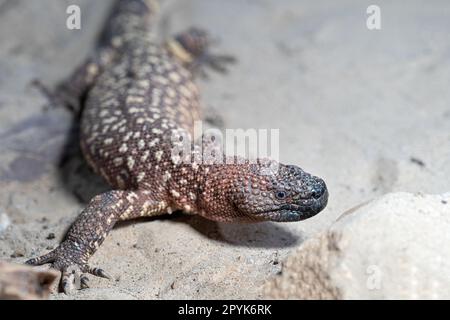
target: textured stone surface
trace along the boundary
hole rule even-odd
[[[330,190],[329,206],[319,215],[304,222],[288,224],[229,225],[212,223],[196,217],[173,217],[127,224],[115,229],[91,261],[121,279],[115,283],[91,278],[92,289],[73,297],[55,294],[54,299],[108,297],[126,296],[132,298],[260,298],[262,284],[280,270],[280,261],[309,237],[328,228],[341,213],[357,204],[392,191],[403,191],[441,194],[450,190],[450,106],[450,72],[448,38],[450,5],[449,1],[434,1],[431,7],[424,1],[395,2],[379,1],[382,12],[382,31],[368,31],[365,24],[367,3],[347,0],[337,2],[284,0],[278,1],[167,0],[161,5],[162,17],[157,26],[162,37],[191,25],[203,26],[221,39],[219,48],[236,56],[239,62],[227,76],[212,75],[210,81],[201,81],[204,104],[220,113],[225,128],[280,128],[280,157],[283,162],[296,164],[324,178]],[[92,46],[110,1],[62,0],[18,1],[0,0],[0,208],[12,222],[0,235],[0,258],[18,262],[54,247],[89,198],[105,189],[105,185],[88,170],[77,149],[77,141],[69,139],[72,126],[70,114],[60,109],[45,110],[46,99],[29,84],[37,77],[50,86],[66,76],[86,55]],[[82,7],[82,31],[70,31],[65,28],[66,6],[76,2]],[[55,239],[47,239],[50,233],[55,233]]]
[[[0,261],[0,300],[15,299],[27,300],[34,299],[44,299],[48,298],[52,289],[56,286],[59,273],[54,270],[40,270],[37,268],[4,262]]]
[[[344,213],[329,230],[306,241],[302,247],[288,258],[282,269],[282,273],[266,285],[266,297],[279,298],[315,299],[319,298],[368,299],[450,299],[450,253],[442,247],[449,241],[450,217],[450,193],[442,195],[429,195],[402,193],[392,193]]]

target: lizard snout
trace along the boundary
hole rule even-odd
[[[313,182],[311,188],[310,187],[311,193],[310,195],[313,202],[312,206],[311,204],[311,209],[312,213],[316,214],[323,210],[326,206],[328,201],[328,191],[327,187],[325,183],[321,178],[314,176],[313,175],[312,180]]]

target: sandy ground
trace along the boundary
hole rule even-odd
[[[366,27],[366,9],[373,1],[362,1],[232,0],[165,0],[162,5],[162,14],[158,28],[162,37],[192,25],[204,27],[221,39],[218,50],[235,55],[239,61],[227,76],[212,75],[209,81],[200,81],[205,106],[215,111],[223,117],[226,128],[274,128],[280,130],[280,157],[283,162],[296,164],[326,180],[330,193],[329,205],[321,214],[304,222],[285,224],[265,223],[254,225],[218,224],[195,217],[181,216],[123,224],[114,230],[90,262],[109,270],[118,280],[91,279],[92,288],[69,297],[59,294],[52,295],[54,299],[112,298],[137,299],[206,298],[260,298],[262,284],[280,270],[282,260],[307,238],[326,228],[344,211],[363,202],[391,191],[438,193],[450,192],[450,43],[448,39],[450,3],[443,1],[377,1],[382,13],[382,30],[370,32]],[[0,259],[19,262],[55,247],[88,199],[107,187],[89,171],[79,153],[77,142],[70,138],[73,126],[70,114],[61,109],[46,109],[47,99],[29,84],[35,77],[50,85],[67,76],[89,51],[111,1],[63,0],[16,1],[4,0],[0,2],[0,198]],[[74,2],[82,7],[82,31],[70,31],[65,28],[65,8]]]

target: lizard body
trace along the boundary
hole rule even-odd
[[[98,47],[94,54],[70,79],[66,88],[71,94],[72,102],[82,104],[80,144],[84,155],[90,166],[108,182],[112,190],[94,197],[72,225],[65,239],[56,249],[45,255],[26,262],[33,265],[48,263],[62,272],[62,288],[67,292],[72,288],[74,273],[79,272],[81,279],[81,287],[88,287],[87,273],[108,278],[105,270],[88,266],[88,260],[101,244],[116,222],[146,216],[156,216],[179,210],[192,214],[199,214],[210,220],[250,222],[265,221],[299,221],[315,215],[323,209],[327,202],[328,192],[322,179],[312,176],[296,166],[280,164],[277,172],[269,175],[260,173],[269,165],[267,161],[228,163],[209,165],[200,163],[175,161],[172,152],[176,143],[173,139],[174,133],[181,130],[192,132],[194,121],[201,119],[199,93],[194,81],[195,67],[205,63],[221,71],[220,58],[208,54],[206,36],[201,31],[193,29],[181,34],[166,46],[158,45],[151,35],[152,18],[155,8],[152,1],[136,0],[118,0],[106,25]]]

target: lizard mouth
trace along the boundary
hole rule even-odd
[[[326,191],[320,198],[316,199],[310,199],[302,203],[285,204],[276,208],[271,209],[263,211],[257,213],[256,216],[264,220],[268,220],[278,222],[286,222],[301,221],[309,218],[314,216],[320,212],[326,207],[328,200],[328,192]]]

